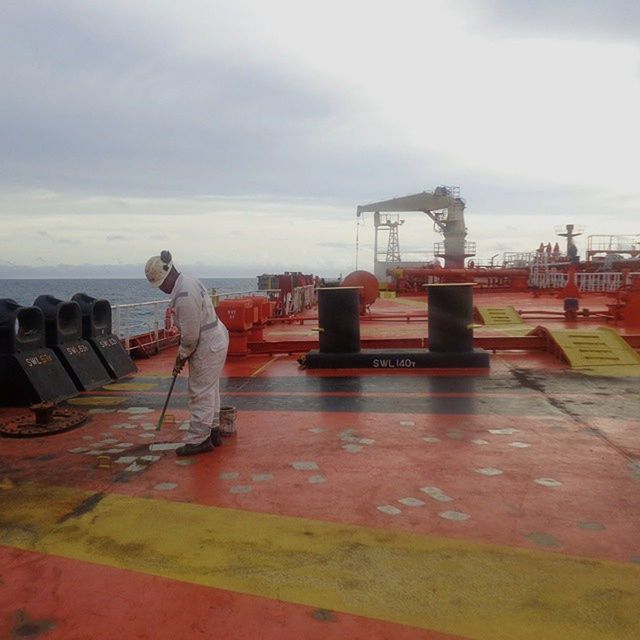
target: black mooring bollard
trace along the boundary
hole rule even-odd
[[[319,353],[360,353],[360,345],[359,290],[363,287],[328,287],[318,289],[318,316],[320,332],[319,337]]]
[[[85,391],[95,389],[111,382],[111,377],[89,343],[82,338],[82,312],[79,303],[75,301],[66,302],[49,295],[40,295],[33,304],[43,312],[45,320],[45,331],[47,347],[53,349],[76,386],[78,390]]]
[[[473,302],[472,295],[473,283],[428,284],[428,329],[429,351],[443,353],[459,353],[473,351]]]
[[[58,402],[77,395],[77,390],[54,351],[45,346],[45,321],[41,309],[37,307],[23,307],[11,299],[1,299],[0,304],[0,389],[0,406],[24,406],[46,402]]]
[[[119,337],[112,333],[111,318],[111,307],[109,301],[102,299],[96,299],[84,293],[77,293],[71,299],[79,304],[82,312],[83,337],[90,343],[105,368],[112,378],[118,379],[135,372],[137,368],[121,344]]]

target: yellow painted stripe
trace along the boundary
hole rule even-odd
[[[80,406],[109,406],[122,404],[126,399],[112,396],[82,396],[80,397],[73,398],[66,401],[70,404]]]
[[[263,365],[254,371],[250,376],[251,377],[256,377],[259,373],[263,371],[274,362],[279,359],[278,358],[277,356],[272,358],[267,362]]]
[[[104,389],[108,390],[117,391],[146,391],[151,390],[157,387],[157,383],[126,382],[128,383],[112,383],[105,385]]]
[[[0,489],[0,544],[245,593],[460,635],[479,640],[620,640],[640,637],[640,566],[589,559],[341,524],[278,516],[191,504],[111,495],[92,503],[92,494],[73,489],[26,484]]]

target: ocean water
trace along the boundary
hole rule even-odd
[[[21,305],[30,306],[39,295],[46,294],[66,301],[76,293],[85,293],[96,298],[107,299],[113,305],[169,299],[167,295],[149,285],[146,279],[0,279],[0,298],[12,298]],[[210,289],[215,288],[218,293],[227,293],[257,290],[257,278],[201,278],[202,282]]]
[[[25,306],[31,306],[37,297],[44,294],[51,295],[62,300],[68,300],[76,293],[85,293],[96,298],[106,299],[113,305],[159,301],[168,301],[169,297],[158,289],[151,287],[145,279],[0,279],[0,298],[10,298]],[[125,324],[129,326],[129,334],[142,333],[154,329],[156,317],[162,327],[165,305],[157,310],[152,306],[140,307],[121,312],[121,326],[120,334],[124,336]],[[202,278],[201,280],[209,290],[214,289],[221,294],[248,292],[257,290],[257,278]]]

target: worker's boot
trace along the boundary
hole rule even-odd
[[[211,451],[215,448],[209,436],[207,439],[202,442],[198,444],[188,443],[176,449],[176,454],[179,456],[188,456]]]
[[[220,429],[218,427],[211,429],[211,433],[210,438],[211,442],[214,447],[218,447],[222,446],[222,438],[220,433]]]

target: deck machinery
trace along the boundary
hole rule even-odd
[[[412,195],[357,206],[357,217],[366,212],[373,212],[376,231],[375,243],[376,247],[376,256],[375,275],[380,280],[385,279],[387,264],[378,262],[378,232],[381,227],[387,226],[381,218],[379,213],[405,212],[420,211],[425,213],[433,220],[436,230],[443,234],[444,242],[436,244],[436,257],[443,257],[445,262],[445,268],[459,269],[464,267],[464,259],[475,254],[469,251],[470,247],[465,242],[467,231],[464,218],[465,201],[459,197],[459,187],[438,186],[431,192],[424,192]],[[410,264],[403,265],[396,264],[391,266],[415,266]]]

